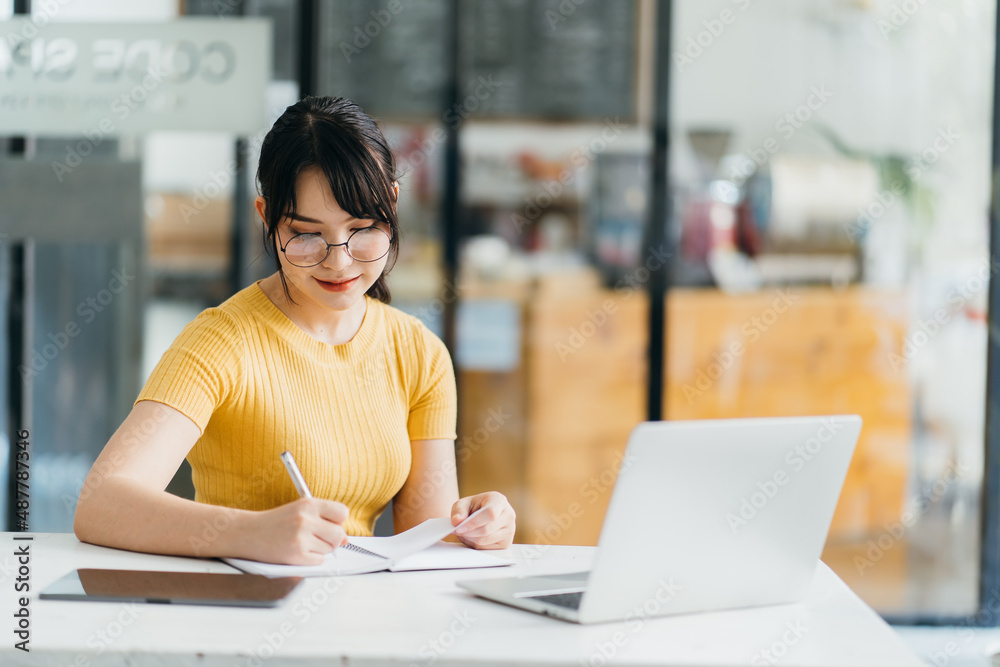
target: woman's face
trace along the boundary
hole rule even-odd
[[[297,234],[318,234],[329,244],[342,244],[358,229],[375,226],[389,234],[389,225],[383,222],[356,219],[342,209],[335,199],[321,170],[314,167],[301,172],[296,181],[296,211],[294,216],[284,218],[277,228],[278,256],[292,297],[301,307],[340,311],[362,306],[365,294],[380,276],[385,267],[388,255],[375,261],[363,262],[352,259],[343,245],[331,248],[325,260],[315,266],[301,267],[290,263],[288,255],[280,250]],[[365,233],[355,236],[359,241]],[[352,250],[356,242],[352,239]]]

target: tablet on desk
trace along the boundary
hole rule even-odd
[[[302,577],[282,577],[272,578],[260,575],[242,574],[103,569],[77,569],[67,574],[44,589],[40,594],[40,599],[67,600],[115,601],[254,607],[275,607],[301,583]]]

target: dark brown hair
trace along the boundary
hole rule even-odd
[[[309,96],[288,107],[275,122],[263,140],[256,177],[260,195],[265,199],[264,245],[268,253],[272,253],[287,296],[291,299],[278,255],[277,228],[282,220],[296,211],[295,185],[298,175],[308,168],[317,167],[322,171],[338,204],[344,211],[361,220],[377,220],[388,224],[391,233],[390,260],[383,272],[366,293],[373,298],[389,304],[391,297],[385,277],[397,257],[399,233],[394,185],[397,178],[394,158],[382,133],[375,122],[353,102],[344,98]]]

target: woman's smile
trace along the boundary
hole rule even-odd
[[[348,290],[356,284],[360,276],[355,276],[354,278],[348,279],[341,282],[337,282],[325,281],[318,278],[313,279],[325,290],[331,292],[343,292]]]

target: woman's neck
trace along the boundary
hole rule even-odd
[[[303,295],[297,295],[294,286],[289,282],[289,292],[296,303],[291,303],[285,293],[280,275],[276,273],[260,281],[260,288],[273,304],[296,326],[312,337],[326,344],[337,345],[349,342],[359,331],[366,315],[367,299],[362,299],[349,309],[341,311],[323,308]]]

